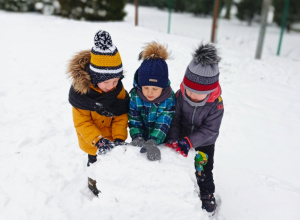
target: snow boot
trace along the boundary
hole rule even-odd
[[[101,192],[97,189],[96,182],[97,184],[96,180],[94,180],[90,178],[88,178],[88,187],[92,192],[94,195],[98,197],[99,192]]]
[[[213,194],[214,193],[201,193],[200,198],[202,202],[202,209],[206,209],[205,210],[210,213],[214,212],[217,206],[215,198]]]

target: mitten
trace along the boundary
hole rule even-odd
[[[96,147],[98,148],[98,154],[100,155],[105,154],[109,151],[115,147],[115,143],[107,139],[103,138],[101,139],[96,143]]]
[[[138,138],[134,138],[130,144],[134,146],[143,147],[145,142],[145,140],[141,137],[136,137]]]
[[[124,145],[128,145],[128,143],[127,143],[121,139],[115,139],[114,142],[115,146]]]
[[[208,159],[208,155],[200,151],[199,150],[195,157],[195,168],[197,171],[199,176],[201,176],[201,172],[205,170],[204,169],[203,166],[207,164]]]
[[[187,157],[189,151],[191,147],[187,139],[185,138],[181,138],[183,139],[178,139],[177,142],[178,142],[178,146],[176,150],[177,152],[181,151],[180,152],[183,156]]]
[[[172,148],[173,149],[177,149],[178,147],[178,143],[176,139],[170,139],[166,142],[166,146]]]
[[[155,141],[151,139],[147,141],[146,140],[144,147],[145,148],[147,153],[147,157],[150,161],[154,161],[162,159],[161,158],[161,154],[159,148],[158,149],[157,145],[156,141]]]

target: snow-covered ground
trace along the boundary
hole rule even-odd
[[[210,42],[211,18],[198,18],[188,14],[172,14],[171,34],[167,34],[167,12],[151,8],[140,7],[140,27],[134,27],[134,8],[130,4],[126,8],[128,14],[124,22],[83,22],[36,14],[11,13],[0,11],[1,38],[0,43],[0,191],[0,219],[68,219],[72,220],[91,219],[164,219],[208,219],[207,214],[201,210],[201,203],[197,196],[198,190],[194,176],[193,149],[186,159],[170,149],[161,146],[162,158],[161,162],[151,162],[139,153],[139,149],[131,146],[118,147],[105,156],[98,157],[97,171],[98,185],[102,192],[98,199],[88,200],[83,193],[86,187],[85,168],[87,157],[78,147],[68,96],[70,83],[65,74],[68,60],[78,51],[91,48],[93,44],[93,36],[100,29],[107,30],[112,36],[113,41],[120,51],[126,76],[123,82],[127,90],[132,89],[132,80],[134,72],[139,65],[137,57],[145,43],[155,40],[167,44],[174,58],[168,61],[170,77],[173,89],[177,91],[194,49],[201,41]],[[300,148],[299,134],[300,130],[300,72],[300,33],[285,34],[280,57],[276,56],[280,29],[272,25],[267,30],[262,60],[255,60],[254,57],[259,29],[259,25],[248,26],[235,20],[231,21],[220,20],[219,24],[217,45],[222,59],[220,66],[225,112],[220,135],[216,147],[214,176],[216,185],[216,196],[222,200],[218,219],[239,220],[252,219],[300,219],[300,164],[299,160]]]

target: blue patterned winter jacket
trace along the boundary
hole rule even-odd
[[[153,139],[159,144],[164,142],[172,121],[172,119],[175,113],[175,106],[176,102],[175,99],[175,95],[173,91],[171,95],[167,99],[160,103],[153,103],[147,102],[143,100],[139,97],[137,93],[137,89],[141,90],[141,87],[137,83],[135,73],[135,78],[133,88],[130,93],[129,115],[129,121],[130,135],[133,139],[137,137],[142,137],[146,140]]]

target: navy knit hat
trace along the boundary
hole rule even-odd
[[[143,59],[143,61],[138,70],[138,85],[142,87],[143,86],[154,86],[158,87],[163,88],[163,89],[167,87],[169,82],[168,73],[168,67],[166,62],[165,61],[168,57],[168,53],[166,47],[162,45],[155,42],[153,42],[148,44],[140,54],[139,56],[139,60]]]
[[[89,68],[89,73],[91,77],[92,82],[95,87],[97,87],[97,84],[110,79],[117,78],[123,78],[123,70],[122,61],[119,53],[117,47],[113,45],[111,37],[109,33],[105,31],[101,30],[96,33],[94,40],[94,46],[91,51],[91,58]]]
[[[195,93],[202,94],[208,94],[215,90],[219,85],[219,71],[218,64],[221,59],[217,54],[217,51],[214,45],[209,43],[210,44],[200,45],[196,50],[191,61],[188,66],[183,80],[183,84],[185,88]]]

